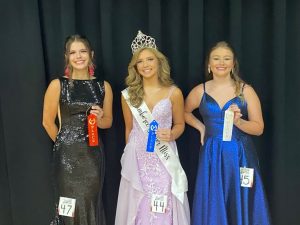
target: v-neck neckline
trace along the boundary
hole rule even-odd
[[[150,109],[149,105],[144,101],[148,108],[151,113],[152,114],[156,106],[161,102],[165,100],[169,100],[170,101],[169,97],[164,97],[166,98],[163,98],[158,101],[153,105],[152,109]]]
[[[231,102],[235,99],[238,97],[236,96],[234,97],[225,102],[225,104],[221,107],[219,103],[214,99],[216,98],[214,98],[206,92],[204,92],[207,96],[211,98],[218,107],[220,110],[220,111],[224,111],[223,110],[227,104]]]

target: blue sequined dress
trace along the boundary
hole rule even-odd
[[[240,108],[244,119],[247,119],[247,103],[239,97],[235,97],[227,102],[222,109],[218,104],[210,95],[205,92],[205,83],[204,86],[204,93],[199,108],[202,117],[206,128],[205,141],[200,153],[199,163],[194,197],[192,221],[193,225],[271,225],[267,202],[259,169],[259,164],[255,149],[250,136],[233,126],[232,141],[222,141],[224,116],[225,110],[232,104],[237,104]],[[240,174],[240,167],[254,168],[254,183],[252,188],[245,187],[241,187]]]
[[[86,111],[93,105],[98,105],[102,108],[105,93],[104,82],[97,79],[83,80],[70,80],[61,76],[60,81],[61,90],[59,103],[60,107],[61,124],[61,128],[56,138],[54,145],[54,171],[55,201],[57,204],[59,197],[76,198],[75,217],[58,216],[49,224],[54,225],[105,225],[105,218],[102,203],[102,190],[104,178],[104,154],[100,139],[99,140],[99,146],[92,147],[88,146],[87,121]]]

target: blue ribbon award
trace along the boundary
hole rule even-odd
[[[150,123],[149,127],[148,138],[146,151],[149,152],[154,152],[156,137],[156,131],[158,128],[158,123],[154,120]]]

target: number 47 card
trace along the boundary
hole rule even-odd
[[[75,209],[76,199],[63,197],[60,197],[58,208],[58,211],[59,215],[71,217],[74,217],[75,211]]]

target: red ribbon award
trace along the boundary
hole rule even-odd
[[[88,132],[89,146],[98,146],[98,134],[97,121],[97,117],[93,114],[89,114],[88,118],[87,116],[88,126]]]

